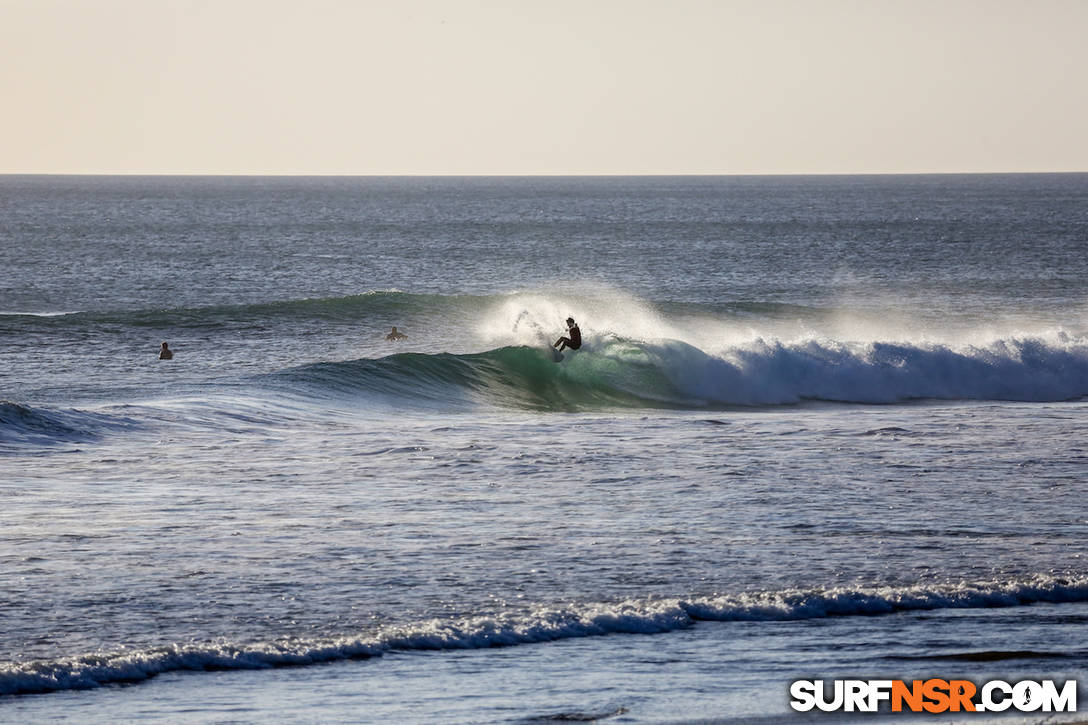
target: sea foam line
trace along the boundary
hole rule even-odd
[[[689,599],[643,599],[589,604],[567,609],[539,608],[526,613],[428,621],[386,628],[370,636],[317,639],[291,639],[262,643],[175,644],[152,649],[105,653],[0,665],[0,696],[92,688],[108,684],[139,682],[165,672],[271,668],[376,657],[393,650],[443,650],[488,648],[621,633],[652,634],[687,628],[699,621],[785,621],[840,616],[872,616],[900,611],[1008,607],[1040,603],[1088,602],[1088,576],[1060,577],[1041,575],[1029,579],[1003,582],[955,583],[925,586],[793,590],[708,596]]]

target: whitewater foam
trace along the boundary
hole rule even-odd
[[[1088,341],[1067,338],[1050,342],[1037,338],[997,339],[984,346],[881,342],[858,343],[812,340],[795,343],[759,340],[736,348],[719,358],[678,342],[656,346],[654,355],[679,389],[692,396],[712,402],[754,405],[795,403],[806,400],[865,403],[889,403],[922,399],[967,400],[1062,401],[1088,396]]]
[[[471,617],[453,621],[435,620],[386,628],[370,635],[248,643],[174,644],[153,649],[96,654],[0,666],[0,696],[92,688],[107,684],[139,682],[169,671],[199,671],[300,666],[339,660],[376,657],[393,650],[415,651],[490,648],[614,634],[657,634],[690,627],[700,621],[784,621],[832,617],[869,616],[905,611],[1002,607],[1088,601],[1088,578],[1081,576],[1067,578],[1043,575],[1026,580],[817,590],[787,590],[678,599],[631,599],[613,603],[590,603],[568,608],[539,607],[526,613]]]

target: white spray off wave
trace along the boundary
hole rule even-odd
[[[650,399],[670,399],[687,404],[772,405],[814,400],[863,403],[888,403],[920,399],[969,400],[1062,401],[1088,396],[1088,339],[1056,330],[995,337],[964,331],[914,340],[901,338],[841,340],[816,331],[786,339],[775,335],[783,326],[770,320],[771,335],[747,322],[690,316],[674,321],[640,300],[617,292],[598,298],[524,294],[511,296],[486,314],[478,332],[490,344],[548,346],[563,332],[562,320],[573,315],[579,322],[586,343],[578,363],[568,368],[572,375],[610,361],[611,384]],[[663,378],[670,382],[672,390],[637,390],[639,380]],[[831,326],[839,332],[850,326],[838,316]],[[630,370],[626,385],[614,370]],[[656,375],[647,377],[646,367],[654,368]],[[954,336],[965,342],[947,341]]]

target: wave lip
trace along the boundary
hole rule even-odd
[[[1088,602],[1088,576],[1061,577],[1041,575],[1023,580],[887,587],[790,590],[676,599],[635,599],[612,603],[592,603],[565,609],[538,608],[527,613],[476,617],[453,621],[436,620],[387,628],[368,636],[331,638],[323,640],[291,639],[278,642],[249,644],[174,645],[142,651],[97,654],[0,666],[0,696],[92,688],[115,683],[139,682],[168,671],[198,671],[299,666],[332,661],[376,657],[393,650],[448,650],[508,646],[617,633],[656,634],[687,628],[700,621],[780,621],[849,616],[872,616],[902,611],[1010,607],[1042,603]]]

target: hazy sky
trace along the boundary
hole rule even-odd
[[[716,0],[0,0],[0,173],[566,174],[947,172],[962,171],[1088,171],[1088,0]]]

